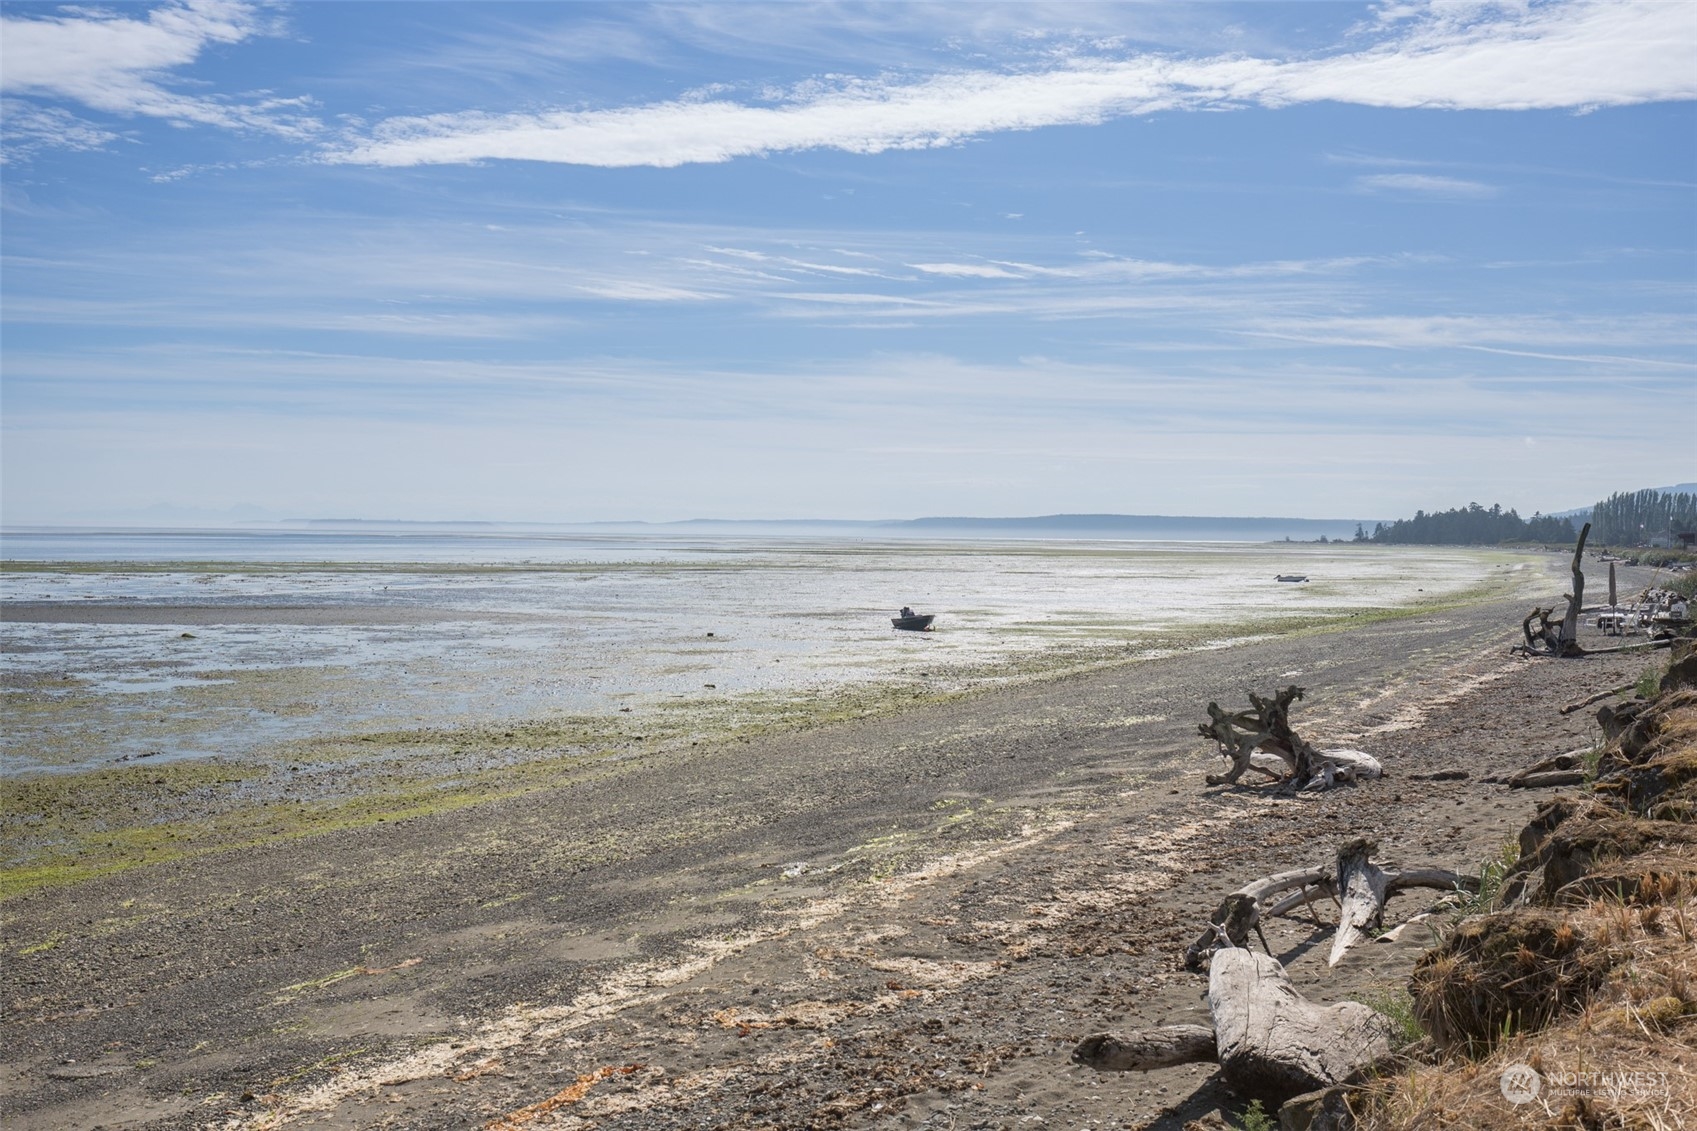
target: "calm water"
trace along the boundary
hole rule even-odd
[[[1009,660],[1049,663],[1105,646],[1143,651],[1232,640],[1255,618],[1296,614],[1346,617],[1353,610],[1411,604],[1528,567],[1501,556],[1463,550],[1367,548],[1341,544],[873,541],[840,537],[751,538],[526,533],[143,532],[8,532],[0,636],[5,714],[0,773],[92,766],[128,758],[258,754],[283,739],[384,729],[648,709],[695,700],[818,695],[858,684],[960,685]],[[939,614],[934,633],[895,633],[888,620],[903,604]],[[1308,584],[1275,583],[1275,573],[1309,574]]]

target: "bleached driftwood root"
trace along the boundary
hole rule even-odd
[[[1365,752],[1345,748],[1311,751],[1311,762],[1314,767],[1314,776],[1299,788],[1305,792],[1315,792],[1341,782],[1352,782],[1377,779],[1383,776],[1383,767],[1379,761]],[[1286,780],[1291,774],[1291,763],[1277,755],[1266,751],[1253,751],[1249,758],[1249,766],[1274,781]]]
[[[1259,925],[1264,919],[1285,914],[1325,898],[1340,902],[1339,926],[1328,965],[1336,965],[1344,952],[1381,921],[1385,903],[1392,894],[1411,888],[1478,890],[1478,878],[1435,867],[1386,869],[1369,861],[1375,846],[1359,838],[1340,847],[1333,865],[1291,870],[1253,881],[1225,897],[1199,938],[1186,949],[1186,968],[1196,969],[1223,947],[1245,947],[1251,930],[1259,936],[1264,950],[1269,950]],[[1290,893],[1268,904],[1269,898],[1282,892]]]
[[[1378,778],[1384,773],[1380,762],[1364,752],[1346,749],[1320,751],[1296,734],[1287,720],[1291,704],[1303,697],[1304,690],[1293,685],[1269,699],[1250,692],[1251,710],[1229,713],[1212,701],[1207,706],[1210,722],[1197,726],[1200,734],[1216,741],[1220,754],[1232,763],[1226,774],[1206,776],[1208,785],[1234,784],[1251,767],[1297,791],[1320,791],[1338,783]]]
[[[1147,1070],[1181,1063],[1218,1060],[1225,1083],[1239,1094],[1277,1104],[1302,1093],[1358,1080],[1390,1054],[1390,1021],[1367,1006],[1352,1001],[1322,1007],[1304,999],[1291,984],[1281,964],[1274,958],[1235,947],[1218,951],[1211,966],[1207,1000],[1214,1024],[1212,1032],[1197,1026],[1172,1026],[1140,1031],[1125,1037],[1102,1034],[1085,1039],[1072,1053],[1072,1062],[1101,1071]]]

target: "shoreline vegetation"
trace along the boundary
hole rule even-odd
[[[590,776],[613,773],[632,760],[883,716],[966,699],[1014,684],[1046,682],[1191,651],[1227,648],[1273,637],[1307,637],[1488,602],[1524,584],[1523,578],[1490,575],[1469,587],[1404,606],[1369,609],[1317,609],[1295,616],[1265,616],[1233,626],[1230,637],[1204,626],[1146,634],[1135,643],[1070,644],[949,671],[944,679],[904,678],[789,693],[759,693],[653,705],[631,714],[600,714],[489,721],[458,727],[428,727],[324,735],[275,743],[257,756],[122,761],[90,768],[38,770],[11,777],[0,806],[6,861],[0,872],[0,902],[37,889],[63,886],[140,867],[488,804]]]

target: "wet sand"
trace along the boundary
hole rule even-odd
[[[1228,1101],[1199,1066],[1103,1078],[1068,1065],[1070,1047],[1089,1032],[1203,1018],[1202,980],[1181,970],[1182,950],[1222,894],[1261,874],[1325,859],[1339,841],[1366,834],[1393,860],[1473,868],[1529,817],[1535,797],[1476,780],[1591,741],[1591,712],[1559,716],[1558,705],[1633,679],[1649,661],[1633,654],[1555,663],[1510,657],[1527,604],[1518,600],[1150,660],[816,729],[602,759],[483,805],[151,866],[20,896],[0,905],[8,971],[0,1113],[9,1128],[114,1127],[1089,1127],[1179,1123]],[[1358,744],[1386,762],[1388,779],[1299,801],[1202,783],[1218,765],[1194,730],[1206,703],[1291,682],[1310,689],[1293,721],[1319,744]],[[1267,936],[1306,993],[1322,1000],[1393,990],[1425,938],[1370,944],[1327,973],[1328,926],[1284,919]],[[1412,773],[1467,768],[1469,781],[1415,782]],[[1417,893],[1392,902],[1391,923],[1429,902]]]
[[[45,624],[103,624],[165,626],[246,625],[351,626],[401,625],[466,622],[522,623],[535,619],[521,614],[481,611],[474,614],[454,610],[366,605],[250,605],[130,604],[103,602],[92,604],[58,601],[8,602],[0,606],[0,621]]]

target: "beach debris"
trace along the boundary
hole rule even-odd
[[[1207,1000],[1214,1027],[1178,1025],[1138,1031],[1123,1037],[1105,1033],[1088,1037],[1073,1050],[1071,1062],[1098,1071],[1143,1071],[1182,1063],[1218,1061],[1225,1084],[1240,1095],[1279,1104],[1298,1095],[1362,1079],[1373,1067],[1390,1057],[1391,1021],[1367,1005],[1351,1001],[1322,1007],[1300,996],[1279,960],[1237,946],[1220,950],[1210,967]]]
[[[559,1109],[580,1102],[597,1082],[616,1076],[628,1076],[649,1067],[643,1063],[600,1067],[592,1072],[579,1075],[573,1084],[542,1101],[513,1111],[486,1124],[487,1131],[512,1131],[549,1115]]]
[[[1245,771],[1254,768],[1293,792],[1314,792],[1328,789],[1337,783],[1378,778],[1384,774],[1379,761],[1364,752],[1347,749],[1318,750],[1292,730],[1288,719],[1291,704],[1303,698],[1305,690],[1293,684],[1269,699],[1249,691],[1251,710],[1230,713],[1211,700],[1207,706],[1210,722],[1198,725],[1198,734],[1216,741],[1220,755],[1232,763],[1227,773],[1206,775],[1207,785],[1236,784]]]
[[[1381,922],[1387,898],[1405,889],[1419,887],[1447,891],[1478,890],[1479,878],[1436,867],[1385,868],[1370,861],[1377,846],[1360,837],[1339,846],[1333,864],[1286,871],[1253,881],[1225,897],[1201,935],[1186,950],[1185,967],[1195,971],[1224,948],[1245,947],[1251,930],[1260,938],[1263,949],[1271,953],[1259,925],[1266,917],[1283,916],[1301,907],[1309,907],[1326,897],[1340,905],[1339,925],[1328,964],[1335,966],[1348,948]],[[1291,893],[1269,903],[1270,897],[1286,892]]]

